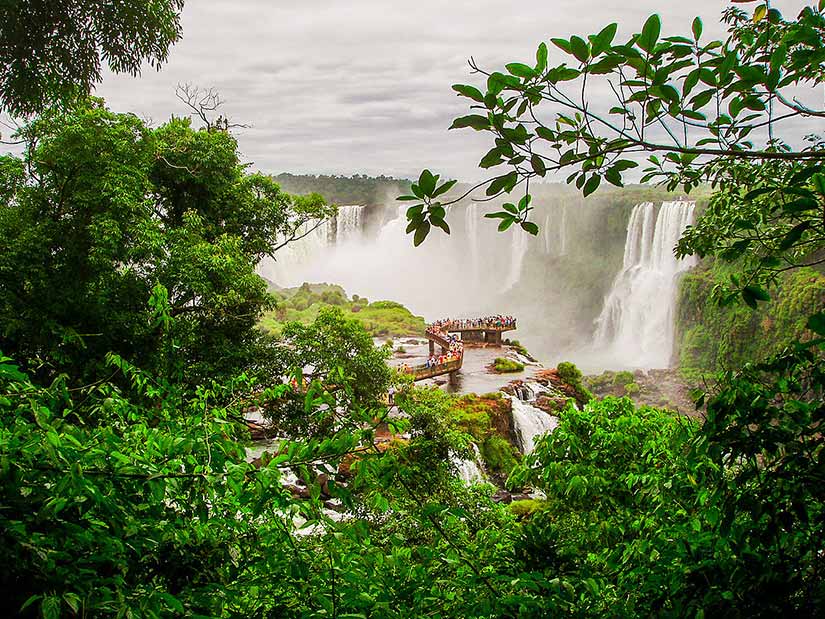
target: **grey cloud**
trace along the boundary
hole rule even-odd
[[[244,156],[260,170],[273,171],[414,175],[424,166],[466,179],[478,178],[477,160],[490,146],[488,138],[471,131],[446,131],[453,117],[466,112],[467,104],[450,90],[450,84],[479,81],[468,73],[467,59],[472,55],[481,65],[492,69],[514,60],[531,61],[538,43],[551,37],[593,33],[612,21],[618,22],[620,40],[638,30],[648,14],[657,12],[663,17],[665,33],[685,32],[695,14],[703,16],[709,36],[724,33],[717,20],[726,1],[662,2],[658,0],[527,0],[509,4],[496,0],[346,0],[305,0],[301,2],[278,0],[188,0],[183,18],[184,38],[173,50],[169,62],[160,73],[149,70],[140,78],[107,75],[99,91],[115,109],[152,117],[156,123],[187,112],[174,96],[175,85],[181,81],[218,89],[226,100],[224,113],[234,120],[253,125],[237,134]],[[798,7],[802,0],[785,0],[776,4]]]

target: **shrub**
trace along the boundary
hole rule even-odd
[[[507,358],[500,357],[495,359],[494,366],[495,371],[502,373],[509,373],[520,372],[524,370],[525,366],[521,363]]]
[[[559,376],[562,380],[576,391],[577,396],[576,398],[579,404],[583,404],[593,399],[593,395],[584,385],[582,381],[582,374],[575,364],[568,362],[560,362],[557,366],[557,371]]]
[[[635,378],[633,373],[629,371],[620,371],[615,374],[613,381],[613,385],[626,385],[635,382]]]

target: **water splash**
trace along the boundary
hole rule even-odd
[[[504,394],[511,401],[513,425],[520,449],[524,455],[533,451],[538,438],[552,431],[558,426],[559,419],[523,401],[516,397]]]
[[[686,228],[694,222],[695,202],[663,202],[657,213],[653,203],[647,202],[634,207],[628,225],[622,270],[616,278],[596,324],[595,347],[626,367],[662,368],[670,366],[674,340],[674,312],[676,303],[678,275],[696,264],[695,258],[677,259],[673,250]]]
[[[458,477],[465,485],[470,485],[483,482],[485,478],[478,464],[481,456],[477,445],[473,442],[472,447],[474,454],[474,459],[465,459],[461,458],[456,454],[451,454],[451,462],[455,469]]]

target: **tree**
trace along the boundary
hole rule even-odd
[[[291,397],[272,401],[265,410],[268,415],[291,433],[301,433],[320,434],[339,427],[341,422],[353,407],[371,407],[377,404],[390,386],[392,371],[385,362],[391,353],[386,347],[377,348],[363,326],[357,319],[347,318],[340,307],[328,306],[320,309],[315,320],[308,326],[294,321],[286,324],[271,360],[273,374],[284,376],[300,370],[295,382],[316,381],[328,388],[337,405],[320,413],[315,419],[308,418],[304,409],[304,396],[300,389]],[[352,389],[344,389],[342,385],[352,385]]]
[[[116,73],[140,74],[142,62],[147,62],[154,68],[159,68],[168,58],[169,48],[181,37],[180,16],[184,0],[127,0],[103,3],[92,0],[5,0],[0,6],[0,109],[14,115],[30,114],[44,110],[48,104],[69,103],[74,97],[87,95],[95,83],[101,80],[102,60]]]
[[[192,381],[234,376],[244,370],[264,372],[265,338],[255,325],[262,311],[273,306],[264,282],[254,271],[260,259],[306,233],[335,211],[318,196],[295,197],[285,193],[267,176],[246,173],[238,157],[236,141],[226,130],[192,130],[189,120],[175,119],[153,130],[131,114],[114,114],[92,99],[69,111],[49,111],[21,130],[28,146],[23,158],[3,157],[1,169],[4,201],[0,206],[0,224],[5,232],[0,243],[0,348],[47,380],[64,372],[83,385],[100,379],[105,355],[113,351],[147,370]]]

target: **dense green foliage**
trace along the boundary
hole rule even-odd
[[[778,353],[795,341],[807,337],[806,323],[808,316],[825,308],[825,277],[809,268],[783,274],[771,301],[760,306],[756,311],[741,305],[719,305],[713,291],[719,286],[723,286],[729,281],[730,267],[719,262],[711,263],[684,275],[680,283],[677,325],[679,336],[680,369],[688,376],[738,367],[749,361]]]
[[[16,114],[26,114],[43,110],[47,104],[67,101],[77,96],[87,95],[101,78],[102,59],[113,72],[137,75],[145,61],[155,68],[160,68],[167,58],[170,46],[181,37],[180,16],[184,0],[156,0],[149,2],[134,0],[101,3],[90,0],[63,0],[59,2],[20,0],[4,0],[0,5],[0,110]]]
[[[306,324],[315,319],[323,308],[336,306],[351,314],[351,318],[358,320],[371,336],[379,337],[422,336],[425,330],[425,323],[423,317],[414,315],[402,305],[391,301],[379,301],[371,303],[365,298],[354,295],[350,300],[341,286],[326,284],[305,284],[298,288],[277,290],[273,293],[277,300],[277,308],[265,313],[260,323],[263,328],[274,335],[280,335],[286,322],[299,322]]]
[[[45,381],[65,373],[73,384],[89,384],[110,374],[102,360],[111,351],[152,373],[180,374],[190,381],[230,378],[241,371],[258,371],[257,361],[266,355],[266,342],[255,326],[261,312],[274,304],[255,268],[259,260],[302,227],[333,212],[317,195],[301,198],[285,194],[268,177],[244,172],[234,137],[223,131],[192,129],[188,120],[175,119],[153,130],[133,115],[115,114],[93,99],[68,112],[52,111],[33,121],[21,133],[29,145],[23,157],[0,157],[0,183],[4,195],[0,212],[0,346]]]
[[[454,398],[438,390],[402,386],[391,409],[381,401],[394,376],[361,322],[353,317],[372,307],[333,288],[320,292],[322,308],[306,322],[286,322],[277,341],[256,328],[262,311],[275,301],[253,270],[258,261],[333,212],[319,196],[289,197],[269,177],[245,172],[231,134],[210,125],[199,131],[176,119],[156,128],[86,101],[65,111],[47,111],[24,129],[25,155],[0,159],[0,413],[0,610],[4,616],[79,617],[548,617],[729,617],[822,616],[825,611],[825,484],[823,460],[825,314],[814,313],[802,324],[786,324],[795,337],[774,358],[720,374],[710,394],[696,393],[704,423],[614,398],[593,400],[574,365],[560,363],[557,376],[576,390],[580,406],[559,410],[560,425],[520,461],[510,442],[509,401],[500,396]],[[656,16],[625,46],[612,46],[615,25],[586,40],[555,40],[580,68],[549,67],[544,44],[534,67],[516,63],[490,78],[487,95],[466,86],[456,89],[490,111],[456,124],[496,130],[500,138],[485,164],[508,158],[516,173],[495,181],[491,194],[549,169],[541,155],[520,160],[509,151],[535,142],[515,120],[562,82],[615,71],[633,71],[619,117],[632,120],[627,138],[592,134],[588,111],[534,128],[589,194],[602,179],[621,182],[621,152],[664,148],[632,133],[656,123],[693,120],[717,139],[706,164],[691,156],[700,143],[671,147],[675,178],[692,188],[703,177],[718,183],[706,220],[687,238],[685,248],[746,264],[731,286],[750,306],[768,296],[759,285],[783,269],[816,260],[821,231],[811,214],[823,199],[818,147],[794,152],[772,144],[753,159],[790,161],[779,186],[766,186],[770,166],[748,178],[734,158],[749,148],[744,110],[789,103],[777,90],[821,77],[821,2],[790,23],[761,2],[752,16],[731,10],[729,45],[700,44],[701,22],[694,22],[693,37],[661,39]],[[454,478],[455,458],[471,454],[475,441],[490,472],[510,475],[510,487],[542,490],[544,500],[498,505],[489,486],[464,487]],[[444,207],[432,201],[452,187],[428,172],[412,188],[419,205],[410,214],[419,244],[433,225],[447,229]],[[275,420],[281,435],[255,463],[248,452],[246,415],[254,409]],[[797,270],[778,293],[803,289],[801,310],[818,311],[818,282]],[[529,197],[501,220],[532,230]],[[798,298],[768,308],[776,321],[796,321]],[[302,312],[319,303],[311,286],[287,295]],[[715,95],[730,114],[707,122],[702,111]],[[163,41],[164,21],[148,29]],[[375,310],[399,310],[397,304],[378,302]],[[708,87],[683,104],[700,81]],[[667,82],[681,79],[682,95]]]

